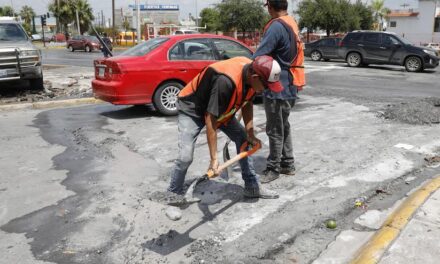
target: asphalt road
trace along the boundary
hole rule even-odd
[[[42,49],[43,63],[44,64],[63,65],[70,66],[93,67],[93,61],[96,59],[103,58],[102,52],[96,50],[88,53],[84,51],[78,50],[74,52],[70,52],[67,48],[59,48],[53,49]],[[116,49],[113,53],[116,55],[122,52],[122,51]]]
[[[439,123],[416,125],[399,120],[382,118],[381,114],[394,105],[408,106],[409,111],[401,113],[417,119],[436,112],[439,106],[417,108],[417,102],[428,97],[440,97],[439,72],[408,73],[397,67],[348,68],[341,62],[306,62],[309,87],[301,93],[291,117],[297,173],[294,177],[284,176],[266,186],[280,192],[280,200],[247,200],[242,198],[242,180],[237,166],[227,182],[217,179],[201,185],[196,194],[203,202],[184,208],[181,221],[172,221],[165,216],[167,207],[153,200],[156,191],[165,190],[177,150],[176,117],[161,117],[150,107],[113,106],[108,104],[59,109],[5,112],[0,113],[0,142],[3,150],[0,154],[0,245],[1,263],[180,263],[313,263],[341,231],[373,231],[354,223],[361,215],[366,222],[365,209],[354,207],[355,199],[365,196],[370,209],[384,210],[392,207],[411,190],[427,179],[440,173],[440,167],[430,166],[425,158],[440,155]],[[268,139],[264,132],[265,116],[262,105],[255,105],[255,122],[263,147],[254,157],[256,172],[262,173],[268,153]],[[188,172],[188,178],[200,177],[210,162],[205,136],[203,132],[197,143],[194,161]],[[335,219],[338,224],[337,230],[325,229],[327,219]],[[226,137],[219,134],[219,146],[223,147]]]

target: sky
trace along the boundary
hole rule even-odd
[[[220,0],[140,0],[140,4],[178,4],[180,8],[180,19],[188,18],[188,13],[196,14],[196,2],[198,12],[204,8],[220,2]],[[0,0],[0,6],[9,5],[16,9],[20,10],[23,5],[27,5],[32,7],[36,11],[37,15],[40,14],[46,13],[48,8],[49,3],[56,0]],[[92,7],[95,15],[103,10],[106,20],[111,17],[112,1],[110,0],[88,0]],[[385,0],[385,5],[391,9],[402,9],[401,5],[405,3],[411,5],[406,8],[417,8],[417,0]],[[134,4],[136,0],[115,0],[115,8],[127,7],[130,4]],[[289,3],[300,1],[298,0],[289,0]],[[368,2],[372,0],[362,0]]]

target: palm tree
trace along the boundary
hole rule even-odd
[[[378,27],[377,29],[381,31],[383,30],[383,18],[389,14],[390,12],[390,10],[388,8],[384,7],[384,0],[373,0],[371,4],[371,7],[374,13],[374,17],[376,24],[377,22]]]
[[[23,20],[24,20],[25,24],[29,24],[30,26],[33,17],[35,16],[35,13],[32,7],[26,5],[24,6],[23,6],[20,12],[20,15]]]
[[[65,32],[67,32],[68,23],[69,24],[73,22],[77,25],[76,15],[76,11],[78,11],[80,28],[80,35],[88,30],[90,25],[94,18],[92,9],[89,4],[87,0],[58,0],[59,3],[57,5],[57,0],[53,0],[53,2],[49,6],[49,10],[58,18],[59,22],[63,27]]]
[[[75,0],[77,1],[73,1],[74,8],[78,11],[79,17],[80,28],[81,34],[88,31],[92,21],[94,20],[93,11],[93,10],[87,0]]]

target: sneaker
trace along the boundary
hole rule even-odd
[[[254,198],[271,199],[275,199],[279,198],[279,194],[276,192],[265,188],[261,186],[256,186],[258,187],[245,187],[244,192],[244,197],[249,198]]]
[[[272,169],[267,168],[264,172],[263,170],[263,175],[261,175],[260,180],[261,183],[267,183],[272,181],[280,177],[280,173]]]
[[[293,166],[285,167],[281,167],[280,172],[280,174],[291,175],[295,175],[296,170],[295,167],[296,166],[291,165]]]

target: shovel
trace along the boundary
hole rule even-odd
[[[218,169],[220,172],[242,159],[251,155],[261,148],[260,144],[253,145],[251,150],[246,150],[249,145],[246,141],[240,148],[240,153],[236,155],[236,156],[229,160],[219,166]],[[191,185],[189,186],[187,191],[184,197],[184,202],[189,203],[199,202],[201,200],[193,196],[194,195],[194,191],[197,185],[198,184],[206,180],[208,180],[216,177],[218,175],[214,175],[213,171],[212,170],[208,170],[208,172],[204,175],[200,177],[193,181]]]

